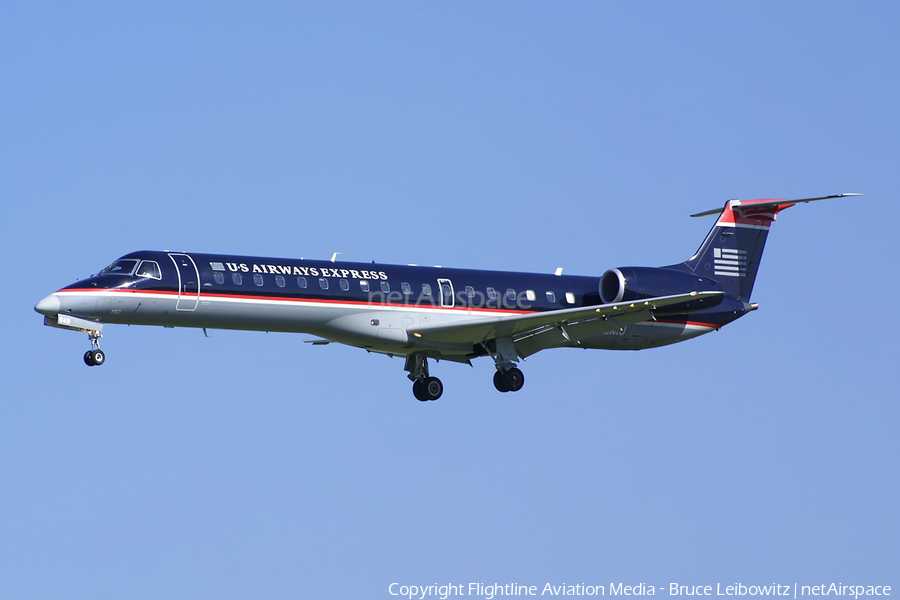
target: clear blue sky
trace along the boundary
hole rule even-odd
[[[627,2],[16,3],[0,7],[0,202],[5,342],[0,353],[0,598],[199,599],[390,598],[387,585],[456,582],[711,584],[833,583],[900,586],[898,329],[897,234],[889,220],[900,192],[899,7],[892,2]],[[103,341],[109,362],[100,369],[83,366],[87,336],[43,327],[32,307],[43,296],[138,248],[310,257],[464,267],[599,275],[611,266],[670,264],[693,254],[712,222],[686,216],[736,198],[797,197],[863,191],[865,198],[798,206],[782,214],[771,235],[753,297],[762,308],[723,330],[677,346],[635,353],[559,350],[537,354],[525,363],[526,387],[515,395],[493,390],[491,362],[432,367],[447,388],[440,402],[415,402],[400,361],[334,345],[313,348],[294,335],[109,326]]]

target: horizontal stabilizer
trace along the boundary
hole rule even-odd
[[[805,203],[828,199],[865,195],[860,193],[844,193],[842,194],[801,199],[777,199],[755,200],[729,200],[730,207],[745,206],[752,206],[755,208],[760,208],[770,206],[789,206],[800,203]],[[721,207],[690,215],[692,217],[697,217],[713,215],[718,215],[724,210]]]

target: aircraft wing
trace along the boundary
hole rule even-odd
[[[499,338],[511,338],[517,345],[520,355],[526,356],[552,345],[537,343],[533,340],[525,341],[545,333],[555,332],[577,347],[578,342],[570,337],[566,328],[590,324],[591,335],[598,335],[608,331],[618,331],[629,325],[654,318],[651,312],[659,308],[698,299],[721,296],[724,292],[690,292],[690,293],[658,297],[636,302],[623,302],[535,313],[524,315],[513,315],[482,319],[475,319],[447,324],[438,324],[415,327],[408,330],[410,335],[423,344],[447,345],[476,344]]]

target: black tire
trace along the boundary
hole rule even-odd
[[[418,400],[423,402],[430,400],[425,396],[424,389],[422,384],[422,380],[417,379],[413,383],[413,391],[414,397]]]
[[[95,366],[95,363],[93,361],[93,352],[89,350],[90,351],[86,351],[83,357],[84,362],[88,366]]]
[[[422,382],[423,396],[432,401],[439,399],[443,392],[443,385],[439,378],[433,377],[428,377]]]
[[[524,374],[517,368],[513,367],[505,372],[503,376],[504,381],[509,391],[514,392],[519,391],[524,386]]]
[[[105,363],[105,354],[102,350],[98,349],[91,351],[91,359],[94,365],[99,366]]]
[[[508,392],[510,391],[505,381],[504,373],[499,370],[494,373],[493,379],[493,383],[496,389],[501,392]]]

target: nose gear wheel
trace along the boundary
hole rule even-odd
[[[105,361],[105,354],[100,348],[92,350],[87,351],[84,355],[84,361],[86,365],[91,366],[97,366],[102,365]]]

